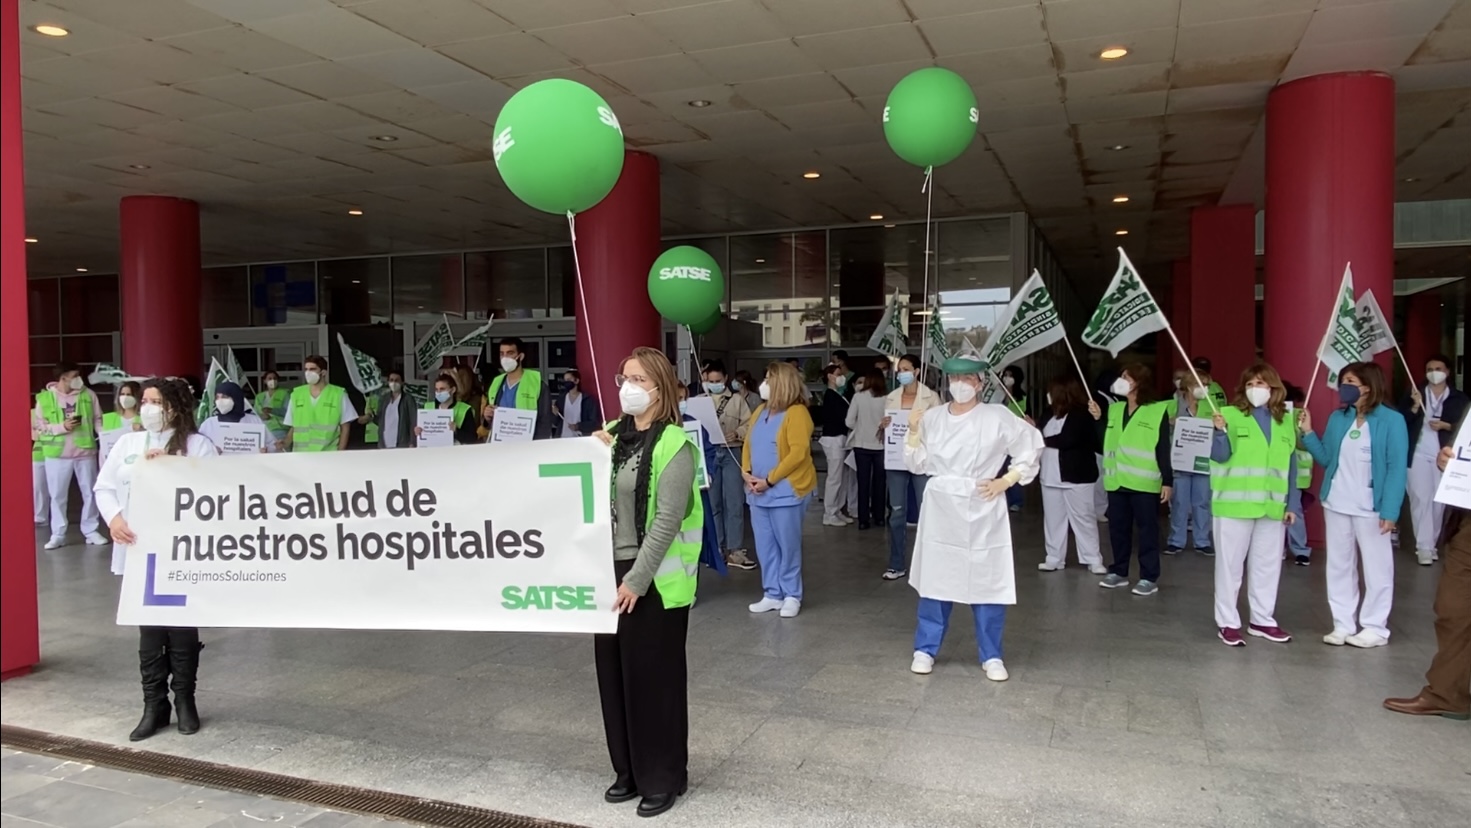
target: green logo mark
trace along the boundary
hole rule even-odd
[[[539,476],[544,479],[549,478],[568,477],[577,478],[581,481],[582,494],[583,516],[584,523],[590,524],[594,522],[594,493],[592,467],[592,463],[565,463],[561,464],[539,464]]]

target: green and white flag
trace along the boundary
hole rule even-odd
[[[882,353],[896,360],[906,352],[907,340],[898,290],[896,289],[886,306],[884,313],[877,328],[866,345],[870,349]]]
[[[1118,248],[1120,258],[1117,270],[1104,296],[1082,335],[1083,342],[1092,347],[1108,351],[1114,356],[1145,335],[1167,329],[1169,324],[1156,301],[1122,248]]]
[[[1360,335],[1358,311],[1354,297],[1351,264],[1346,266],[1340,286],[1335,299],[1335,311],[1318,350],[1318,358],[1329,370],[1326,384],[1331,388],[1337,388],[1339,373],[1348,365],[1361,359],[1363,353]]]
[[[996,327],[996,333],[989,337],[984,357],[994,369],[999,370],[1020,359],[1064,339],[1066,334],[1055,306],[1039,272],[1034,269],[1031,277],[1008,305]]]
[[[494,320],[491,316],[484,324],[462,338],[455,342],[451,350],[458,351],[469,349],[477,353],[486,345],[490,338],[490,333]]]
[[[946,338],[942,318],[937,306],[930,314],[926,327],[928,342],[928,360],[932,365],[939,367],[943,365],[944,361],[950,358],[952,354]]]
[[[216,389],[219,383],[232,380],[218,359],[212,358],[210,366],[204,382],[204,388],[198,400],[196,416],[196,422],[201,423],[214,413]]]
[[[430,383],[423,381],[406,379],[404,385],[404,389],[414,401],[416,406],[423,403],[431,398],[431,392]]]
[[[348,345],[340,332],[337,336],[351,383],[357,390],[365,395],[371,394],[383,388],[384,382],[381,370],[372,356]]]
[[[226,345],[224,369],[229,380],[240,386],[242,390],[247,411],[254,412],[253,401],[253,394],[249,392],[250,386],[246,379],[245,371],[235,354],[232,347]]]
[[[142,381],[147,378],[130,375],[120,367],[109,363],[99,363],[87,379],[89,385],[108,385],[117,386],[129,381]]]
[[[1371,290],[1366,290],[1356,304],[1356,315],[1359,332],[1359,348],[1361,360],[1367,360],[1380,353],[1397,348],[1397,344],[1391,326]]]
[[[442,356],[454,347],[455,341],[446,316],[419,342],[415,349],[415,361],[420,374],[427,374],[436,367]]]

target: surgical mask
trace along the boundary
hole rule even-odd
[[[903,386],[907,386],[911,384],[915,381],[915,374],[911,371],[905,371],[898,373],[896,378],[899,385]]]
[[[949,386],[949,391],[951,396],[954,401],[963,405],[974,401],[978,393],[978,389],[974,386],[968,383],[962,382],[952,382]]]
[[[277,387],[278,381],[275,379],[267,379],[264,384],[268,390],[273,390]]]
[[[864,390],[866,386],[865,380],[858,380],[855,384],[855,390],[860,391]]]
[[[1047,405],[1051,406],[1052,402],[1052,397],[1049,391],[1045,396]]]
[[[704,388],[707,393],[713,395],[719,395],[725,393],[725,384],[716,382],[708,382],[704,384]]]
[[[519,361],[512,357],[502,357],[500,360],[500,365],[504,373],[509,373],[514,372],[519,366]]]
[[[81,391],[84,387],[84,383],[81,377],[74,377],[69,381],[68,386],[72,391]]]
[[[640,415],[646,412],[652,404],[652,396],[649,391],[631,382],[626,382],[619,390],[619,398],[621,407],[624,413],[634,416]]]
[[[398,382],[392,382],[388,383],[389,390],[393,393],[397,393],[401,392],[402,388],[402,383]]]
[[[1432,385],[1440,385],[1446,382],[1448,376],[1446,372],[1442,371],[1433,370],[1426,373],[1426,380]]]
[[[1192,388],[1191,393],[1194,399],[1199,400],[1204,400],[1207,395],[1207,388],[1199,386]]]
[[[317,385],[321,380],[322,376],[320,372],[315,370],[308,370],[304,372],[304,379],[308,385]]]
[[[764,401],[769,401],[770,395],[770,387],[768,382],[763,381],[759,387],[759,396]]]
[[[1250,387],[1245,390],[1245,395],[1249,403],[1254,407],[1261,407],[1266,405],[1270,399],[1272,389],[1263,387]]]
[[[1002,376],[1002,382],[1005,387],[1010,388],[1014,387],[1015,381],[1013,377],[1009,375]]]
[[[847,377],[841,374],[837,376],[835,383],[837,388],[844,388],[847,384]]]
[[[226,415],[232,412],[235,404],[234,399],[227,397],[217,398],[215,405],[217,411],[222,415]]]
[[[742,390],[742,383],[737,380],[731,382],[730,386],[733,391],[738,391]]]
[[[687,413],[687,408],[688,404],[686,400],[681,400],[678,404],[679,411],[682,416]]]
[[[1174,386],[1177,390],[1181,390],[1183,386],[1183,380],[1178,378],[1173,380]]]
[[[441,390],[435,392],[434,396],[437,402],[442,404],[448,402],[453,396],[451,392]]]
[[[1125,378],[1121,377],[1114,381],[1110,388],[1112,394],[1119,397],[1126,397],[1133,388],[1132,383]]]
[[[155,433],[162,431],[164,426],[164,411],[162,405],[152,404],[144,404],[139,411],[139,417],[145,429]]]
[[[1361,396],[1361,389],[1359,386],[1342,383],[1338,388],[1340,402],[1345,405],[1351,406],[1357,404]]]
[[[137,404],[137,398],[131,395],[122,395],[118,397],[118,404],[125,409],[133,409]]]

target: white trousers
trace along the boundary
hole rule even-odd
[[[1393,551],[1389,533],[1380,533],[1378,517],[1349,517],[1324,508],[1326,547],[1326,571],[1327,593],[1336,633],[1353,634],[1361,629],[1388,639],[1387,621],[1392,607],[1394,579]],[[1364,594],[1360,610],[1359,568],[1362,563]]]
[[[68,458],[49,458],[45,460],[46,481],[50,496],[51,508],[50,528],[52,537],[65,537],[68,527],[68,508],[71,483],[74,476],[81,492],[83,503],[79,527],[84,534],[97,533],[99,526],[99,514],[95,503],[93,489],[98,473],[97,457]]]
[[[1086,566],[1102,563],[1097,517],[1094,500],[1095,488],[1091,485],[1064,487],[1042,485],[1046,554],[1047,564],[1062,565],[1066,560],[1069,526],[1074,534],[1079,562]]]
[[[1103,459],[1101,455],[1096,455],[1099,477],[1094,489],[1095,517],[1106,516],[1108,509],[1108,494],[1105,487]]]
[[[44,461],[33,461],[33,488],[34,522],[38,525],[46,525],[48,521],[50,502],[48,494],[46,469]]]
[[[1444,514],[1444,506],[1433,500],[1442,476],[1433,456],[1427,457],[1417,454],[1407,472],[1407,487],[1416,551],[1434,551],[1437,547],[1436,541]]]
[[[837,518],[841,510],[849,505],[850,500],[856,504],[856,473],[846,466],[847,440],[846,436],[822,437],[820,441],[826,461],[826,479],[823,502],[825,517],[829,519]],[[850,514],[857,511],[850,509]]]
[[[1216,517],[1212,520],[1215,550],[1214,571],[1215,597],[1215,618],[1218,627],[1240,629],[1242,625],[1238,606],[1239,594],[1245,572],[1251,624],[1261,627],[1277,627],[1274,615],[1283,558],[1282,553],[1285,524],[1272,518],[1244,519]]]

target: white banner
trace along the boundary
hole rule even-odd
[[[98,445],[99,451],[98,456],[99,468],[104,463],[120,437],[132,431],[131,427],[123,427],[107,431],[101,431],[98,435]]]
[[[449,447],[454,445],[454,411],[449,409],[421,409],[417,410],[416,424],[418,428],[416,445],[421,448]]]
[[[221,454],[235,455],[242,454],[260,454],[267,445],[267,430],[263,423],[235,423],[217,422],[218,441],[216,445]]]
[[[1182,416],[1175,419],[1171,455],[1171,464],[1174,471],[1209,475],[1211,446],[1215,429],[1211,419]]]
[[[611,454],[597,439],[583,438],[518,445],[453,447],[409,452],[338,452],[242,456],[232,459],[165,457],[138,464],[127,518],[139,541],[128,549],[117,618],[119,625],[613,633],[616,627],[610,510]],[[485,468],[495,468],[497,494],[489,498],[482,483]]]
[[[885,455],[884,460],[886,470],[907,471],[907,467],[904,461],[904,445],[909,429],[909,411],[899,409],[885,411],[890,423],[884,434]]]
[[[1453,455],[1443,474],[1435,496],[1435,501],[1448,506],[1464,509],[1471,509],[1471,428],[1464,421],[1458,428],[1452,444]],[[1421,439],[1428,439],[1423,434]]]
[[[708,490],[710,485],[705,453],[706,443],[705,430],[698,421],[690,421],[683,424],[684,428],[689,436],[691,441],[697,447],[696,462],[696,480],[701,490]]]

